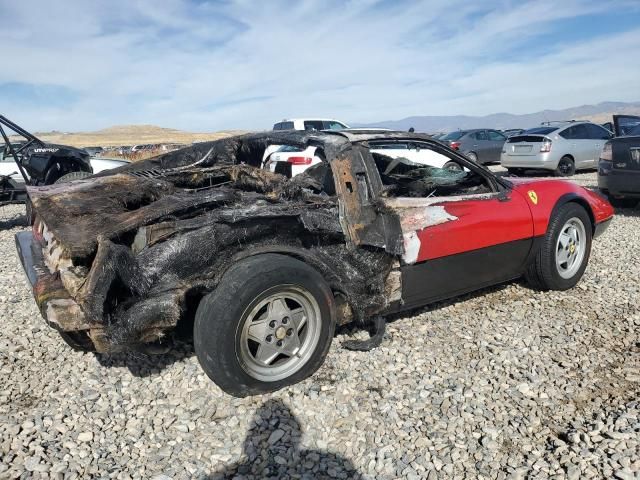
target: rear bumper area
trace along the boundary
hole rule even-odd
[[[640,172],[608,170],[604,176],[602,173],[602,169],[601,167],[598,177],[598,185],[601,190],[605,190],[611,195],[618,197],[640,198]]]
[[[75,348],[85,350],[93,348],[87,332],[91,327],[86,321],[83,313],[79,306],[70,296],[64,287],[58,273],[51,273],[44,260],[42,242],[34,236],[33,232],[21,232],[15,235],[15,239],[18,255],[40,312],[47,324],[60,332],[67,343]]]

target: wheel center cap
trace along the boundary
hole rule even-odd
[[[570,252],[573,253],[575,252],[575,245],[571,245],[570,248]]]
[[[275,331],[275,335],[278,340],[281,340],[285,338],[286,336],[286,329],[282,326],[281,326]]]

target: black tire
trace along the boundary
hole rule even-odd
[[[554,171],[554,175],[560,177],[564,177],[573,176],[575,173],[575,163],[573,159],[569,156],[565,155],[560,160],[557,167]]]
[[[459,163],[452,161],[448,161],[450,162],[445,163],[442,168],[445,169],[457,172],[461,172],[464,170],[463,169]]]
[[[66,174],[57,179],[54,183],[56,184],[65,183],[72,181],[86,178],[92,175],[91,173],[83,171],[75,171]]]
[[[307,264],[285,255],[273,254],[264,254],[247,258],[234,265],[226,272],[215,290],[203,298],[197,310],[194,325],[194,346],[199,363],[210,378],[225,392],[237,397],[267,393],[301,381],[314,373],[322,364],[328,352],[335,330],[336,320],[333,294],[321,275]],[[249,374],[241,360],[241,330],[247,318],[247,313],[281,286],[292,286],[303,289],[315,299],[319,308],[319,338],[305,363],[289,376],[271,381],[265,381]]]
[[[31,226],[33,225],[35,220],[35,216],[33,210],[33,205],[31,199],[27,196],[25,203],[26,216],[26,220],[28,225]]]
[[[561,206],[551,219],[539,250],[525,272],[525,277],[530,286],[538,290],[566,290],[575,286],[581,278],[587,266],[590,255],[593,229],[590,217],[584,207],[574,202],[570,202]],[[584,241],[586,249],[580,265],[571,278],[563,278],[560,274],[556,262],[556,248],[558,244],[558,239],[566,223],[573,218],[579,219],[583,223],[585,235]]]

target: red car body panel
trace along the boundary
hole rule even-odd
[[[568,181],[548,179],[523,179],[515,178],[510,180],[514,185],[514,190],[530,200],[530,207],[533,219],[534,236],[540,236],[545,234],[554,208],[562,197],[568,195],[582,199],[588,203],[596,225],[612,218],[615,211],[608,201],[599,194]],[[533,192],[537,200],[537,204],[533,202],[529,192]]]
[[[613,217],[613,209],[606,199],[599,195],[569,181],[538,179],[513,179],[514,188],[504,196],[498,195],[487,196],[477,195],[450,198],[436,203],[431,199],[416,199],[403,207],[408,210],[403,216],[403,230],[406,238],[414,232],[419,242],[419,250],[416,258],[412,258],[411,263],[418,263],[461,253],[544,235],[555,207],[565,201],[579,199],[587,203],[596,224]],[[426,226],[420,225],[415,219],[440,217],[440,220]]]
[[[525,239],[533,236],[532,220],[531,213],[523,197],[518,192],[511,192],[507,201],[498,199],[496,195],[488,199],[474,199],[439,203],[433,206],[442,206],[454,220],[429,227],[417,232],[421,247],[416,262],[420,262],[504,243]]]

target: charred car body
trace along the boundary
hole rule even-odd
[[[18,249],[42,316],[71,342],[103,352],[118,351],[140,342],[157,341],[180,322],[193,318],[194,349],[204,370],[226,392],[240,396],[271,391],[306,378],[320,366],[328,351],[336,324],[360,323],[525,275],[536,289],[569,289],[577,283],[587,265],[592,238],[605,228],[614,211],[605,199],[572,183],[555,180],[502,179],[427,136],[404,132],[308,132],[254,134],[203,143],[68,184],[29,188],[37,218],[32,231],[16,235]],[[291,180],[260,168],[265,149],[271,144],[321,148],[324,160]],[[449,157],[462,167],[456,171],[432,167],[370,151],[370,141],[410,141]]]

